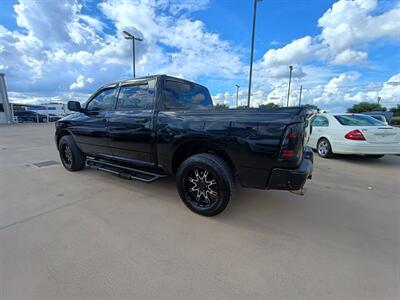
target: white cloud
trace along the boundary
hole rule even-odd
[[[281,48],[277,49],[271,49],[266,52],[261,62],[261,66],[266,68],[283,65],[287,66],[294,63],[299,63],[311,57],[312,53],[312,38],[309,36],[305,36],[305,37],[295,40]]]
[[[378,7],[378,0],[355,0],[351,1],[341,0],[333,4],[333,5],[318,21],[318,25],[322,28],[321,37],[322,43],[328,45],[333,51],[337,53],[361,44],[385,37],[398,39],[400,36],[399,24],[400,16],[400,5],[382,14],[374,14],[374,10]]]
[[[164,1],[159,2],[148,0],[137,1],[119,0],[109,0],[100,4],[100,8],[109,19],[113,20],[119,32],[128,29],[134,34],[144,38],[144,42],[138,45],[145,48],[138,64],[151,73],[153,71],[191,78],[195,78],[199,75],[218,76],[233,76],[241,70],[242,64],[238,55],[228,42],[221,39],[217,33],[208,32],[203,21],[190,19],[184,16],[177,17],[176,13],[182,11],[192,11],[204,6],[209,1],[171,1],[172,6],[167,6],[169,10],[174,9],[175,15],[157,14],[157,9],[162,8]],[[164,51],[162,46],[166,46],[172,50]]]
[[[131,76],[131,46],[123,37],[122,30],[128,30],[138,36],[144,37],[144,41],[136,43],[137,75],[144,75],[158,73],[167,73],[193,79],[201,75],[212,77],[231,77],[240,72],[243,66],[237,51],[217,34],[208,31],[204,23],[190,18],[190,12],[207,7],[208,0],[189,1],[177,0],[105,0],[97,6],[116,30],[115,35],[104,32],[104,22],[101,18],[83,14],[81,0],[38,1],[19,0],[15,7],[17,25],[27,31],[20,32],[10,31],[0,24],[0,66],[7,71],[9,90],[28,93],[32,91],[39,93],[53,89],[54,94],[69,90],[78,90],[90,91],[95,89],[93,82],[83,78],[95,78],[98,84],[125,78]]]
[[[213,102],[216,104],[226,104],[231,107],[234,108],[236,107],[237,97],[236,92],[232,93],[226,92],[224,93],[219,93],[214,96],[213,97]],[[267,93],[260,89],[256,89],[258,90],[253,91],[251,101],[251,107],[257,107],[261,104],[266,102],[267,100]],[[238,102],[239,106],[247,106],[247,100],[248,102],[247,94],[248,96],[247,90],[240,90],[239,95],[239,100]]]
[[[204,9],[208,6],[209,2],[209,0],[163,0],[159,1],[159,6],[164,4],[168,10],[168,11],[174,15],[181,13],[182,11],[186,11],[191,12]]]
[[[326,88],[327,89],[331,90],[334,89],[336,90],[345,86],[349,84],[349,83],[353,83],[354,81],[360,77],[360,73],[356,72],[346,72],[348,73],[343,73],[333,78],[327,83]]]
[[[367,84],[361,84],[356,81],[362,76],[359,73],[351,72],[347,73],[343,73],[331,79],[327,84],[304,89],[304,98],[308,104],[310,100],[321,108],[334,111],[345,111],[347,107],[348,107],[355,103],[365,101],[374,102],[380,97],[384,106],[391,107],[396,105],[400,100],[400,73],[393,76],[383,83],[375,82],[377,83],[371,82]]]
[[[104,0],[95,7],[101,12],[96,16],[85,14],[82,8],[85,0],[34,1],[20,0],[14,7],[18,30],[12,32],[0,24],[0,71],[6,71],[7,81],[12,98],[23,101],[41,101],[46,98],[74,99],[96,89],[101,84],[131,76],[131,45],[123,38],[122,31],[127,30],[138,36],[143,37],[145,41],[137,43],[137,74],[142,75],[157,73],[166,73],[195,80],[202,76],[213,82],[232,81],[232,88],[234,83],[246,80],[248,69],[247,60],[242,57],[243,49],[238,49],[218,33],[211,32],[203,21],[194,19],[190,13],[206,8],[210,0]],[[256,106],[263,103],[272,102],[282,105],[286,103],[289,67],[293,64],[291,104],[297,103],[300,85],[304,86],[304,103],[314,101],[327,107],[342,107],[360,99],[375,99],[378,94],[389,103],[399,102],[399,73],[386,82],[360,86],[359,80],[363,79],[361,68],[369,68],[373,64],[368,63],[369,46],[373,41],[400,38],[400,5],[394,5],[383,11],[376,0],[361,0],[349,1],[339,0],[319,20],[320,34],[315,36],[304,36],[294,40],[279,48],[267,50],[261,59],[254,64],[252,105]],[[215,94],[214,100],[236,106],[236,92]],[[239,96],[241,105],[247,103],[247,88],[242,87]],[[355,67],[360,73],[354,72]]]
[[[92,78],[86,78],[83,75],[79,75],[76,79],[76,81],[71,84],[69,88],[70,90],[74,90],[83,88],[86,84],[87,83],[93,83],[94,81],[94,79]]]
[[[379,96],[387,103],[392,101],[393,104],[397,102],[398,104],[400,101],[400,73],[398,73],[390,78],[387,82],[384,83],[382,88],[379,92]]]
[[[260,66],[265,69],[278,67],[283,65],[287,66],[291,64],[299,64],[312,61],[321,61],[332,60],[332,63],[338,65],[357,65],[365,63],[368,57],[368,52],[353,48],[365,48],[366,44],[380,38],[400,39],[400,4],[393,8],[381,14],[376,14],[375,10],[378,6],[377,0],[339,0],[328,9],[318,21],[318,24],[321,29],[321,34],[315,37],[307,36],[294,40],[280,48],[276,49],[271,49],[267,51],[260,62]]]
[[[347,49],[337,54],[333,61],[334,64],[341,65],[358,65],[363,63],[367,60],[368,56],[368,53],[360,51],[356,51],[349,49]]]
[[[389,103],[400,100],[389,83],[374,83],[368,86],[363,80],[360,84],[361,73],[353,71],[351,67],[375,69],[377,64],[368,62],[368,47],[373,41],[387,39],[395,40],[400,38],[400,2],[383,11],[376,0],[339,0],[329,8],[317,22],[322,32],[314,37],[307,36],[294,40],[280,48],[268,50],[260,61],[255,63],[253,91],[255,95],[261,90],[268,93],[267,97],[261,100],[260,98],[254,100],[255,105],[260,102],[275,100],[282,103],[286,103],[289,72],[288,65],[294,65],[290,104],[297,104],[300,84],[304,86],[304,101],[318,103],[334,109],[343,108],[362,98],[376,100],[377,94],[385,94],[385,90],[389,90],[385,98]]]
[[[54,43],[65,43],[61,46],[70,48],[74,46],[71,42],[75,44],[90,44],[98,39],[96,33],[96,29],[101,29],[100,22],[89,16],[81,15],[81,11],[82,5],[76,0],[65,1],[67,0],[57,1],[48,0],[34,1],[20,0],[18,4],[14,5],[14,9],[16,13],[16,19],[18,26],[26,29],[33,36],[42,41],[46,41],[43,48],[51,48]]]

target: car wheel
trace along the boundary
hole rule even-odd
[[[186,159],[179,168],[177,174],[177,188],[182,200],[189,209],[198,214],[205,216],[214,216],[222,212],[233,198],[234,194],[234,178],[232,170],[224,160],[213,154],[204,153],[192,156]]]
[[[333,156],[333,154],[330,142],[325,138],[321,138],[318,142],[317,147],[317,151],[320,157],[325,158],[329,158]]]
[[[83,169],[85,166],[86,159],[84,154],[80,151],[75,142],[72,136],[66,135],[61,138],[59,144],[59,152],[61,161],[63,165],[67,170],[72,171],[77,171]]]
[[[375,159],[379,159],[385,156],[383,155],[366,155],[367,158]]]

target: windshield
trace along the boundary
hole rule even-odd
[[[335,117],[339,122],[341,124],[345,126],[380,126],[385,125],[384,123],[372,117],[363,115],[336,115]]]

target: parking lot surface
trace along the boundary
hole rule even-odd
[[[238,187],[235,200],[222,215],[211,218],[201,217],[190,212],[179,199],[172,177],[150,184],[126,180],[90,169],[74,173],[68,172],[60,165],[53,138],[54,124],[0,126],[0,299],[154,299],[217,299],[226,298],[251,299],[400,299],[400,156],[388,156],[376,161],[359,157],[339,157],[329,160],[316,159],[313,180],[307,183],[308,193],[303,197],[284,192],[246,189]]]

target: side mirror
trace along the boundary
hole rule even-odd
[[[70,111],[72,111],[81,112],[82,110],[80,103],[81,102],[75,101],[68,101],[67,106]]]

